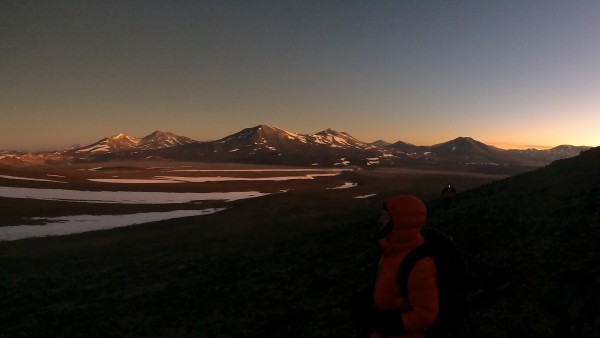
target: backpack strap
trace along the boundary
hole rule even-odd
[[[403,297],[403,298],[407,298],[408,294],[408,281],[410,273],[415,265],[418,261],[425,257],[430,256],[430,254],[425,245],[423,245],[413,250],[404,258],[399,267],[397,278],[398,283],[399,287],[399,295]]]

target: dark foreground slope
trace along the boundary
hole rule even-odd
[[[427,191],[418,191],[435,179],[430,175],[405,175],[389,180],[386,190],[371,199],[348,198],[351,189],[325,193],[301,192],[268,196],[258,202],[249,200],[239,202],[226,212],[215,214],[71,236],[0,243],[0,337],[335,337],[356,337],[350,313],[351,297],[371,281],[374,275],[378,251],[372,240],[382,199],[398,193],[414,193],[429,196],[437,195],[438,181]],[[453,233],[471,265],[474,286],[465,322],[452,337],[596,337],[599,331],[600,275],[598,265],[600,234],[598,196],[600,192],[600,149],[593,149],[575,158],[557,162],[543,169],[504,180],[457,195],[452,208],[445,211],[437,200],[429,200],[430,216],[429,226],[436,226]],[[362,188],[379,181],[364,173],[355,177]]]
[[[465,326],[459,336],[474,337],[600,337],[600,148],[594,148],[574,158],[558,161],[542,169],[516,176],[458,195],[452,208],[446,211],[436,203],[430,203],[430,225],[446,229],[453,234],[460,247],[464,250],[472,271],[475,292],[471,295],[470,308]]]
[[[343,204],[335,193],[316,197],[314,193],[265,196],[259,203],[248,200],[239,202],[230,210],[217,214],[69,236],[0,243],[0,337],[351,337],[354,331],[348,309],[351,294],[372,277],[375,249],[367,239],[373,230],[371,221],[379,209],[380,201],[342,198]]]

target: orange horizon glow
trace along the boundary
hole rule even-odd
[[[512,149],[521,150],[532,149],[545,150],[550,149],[555,147],[557,146],[537,145],[529,145],[513,143],[501,142],[491,142],[488,144],[498,148],[507,150]]]

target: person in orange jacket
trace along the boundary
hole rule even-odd
[[[403,259],[413,250],[423,245],[425,241],[419,232],[426,222],[426,207],[418,197],[407,195],[402,195],[390,199],[385,202],[383,211],[379,221],[384,225],[381,231],[376,238],[382,250],[382,254],[378,265],[378,269],[373,296],[373,303],[375,310],[371,319],[372,331],[371,338],[399,337],[406,338],[412,338],[425,337],[426,333],[433,325],[439,310],[435,263],[431,257],[425,257],[419,260],[409,274],[407,285],[407,296],[403,297],[399,295],[398,271]]]

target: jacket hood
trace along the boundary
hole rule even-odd
[[[385,202],[386,209],[393,224],[393,228],[389,236],[385,240],[392,246],[401,246],[413,244],[421,244],[423,240],[420,234],[420,230],[426,224],[426,207],[420,199],[414,196],[408,195],[401,195],[390,199]]]

